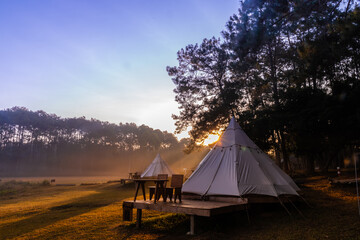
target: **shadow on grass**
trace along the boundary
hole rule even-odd
[[[119,225],[117,228],[117,232],[122,235],[122,239],[127,239],[131,237],[140,233],[152,234],[169,235],[171,232],[171,235],[177,235],[184,236],[184,232],[185,232],[188,226],[188,217],[183,214],[166,214],[166,215],[154,217],[147,218],[143,218],[142,225],[141,229],[136,228],[136,224],[137,223],[133,222],[128,225]]]
[[[67,203],[33,212],[32,216],[30,216],[29,212],[19,213],[19,217],[25,217],[27,218],[6,224],[2,224],[0,227],[0,238],[10,238],[17,237],[35,230],[40,229],[60,221],[80,215],[111,204],[129,196],[121,196],[117,190],[126,192],[134,187],[132,186],[122,186],[122,187],[111,185],[112,186],[107,186],[96,189],[97,193],[74,199],[70,201],[64,201]]]
[[[117,230],[123,234],[126,232],[127,234],[123,235],[122,239],[134,238],[136,236],[143,234],[148,235],[146,234],[160,235],[159,239],[172,239],[197,238],[200,236],[205,237],[204,239],[226,239],[229,232],[236,227],[241,226],[248,225],[246,213],[240,212],[235,212],[235,213],[219,215],[210,218],[195,216],[196,236],[190,236],[186,235],[190,228],[190,222],[189,217],[183,214],[168,214],[158,217],[154,217],[147,219],[143,219],[141,229],[136,229],[136,223],[134,222],[128,225],[129,226],[120,225]]]

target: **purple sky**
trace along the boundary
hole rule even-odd
[[[115,123],[133,122],[173,132],[175,127],[170,114],[178,113],[173,91],[174,86],[166,71],[166,66],[177,66],[176,52],[187,45],[201,42],[203,38],[220,37],[220,32],[225,29],[225,25],[230,16],[236,12],[239,5],[238,0],[154,0],[150,1],[140,0],[96,0],[0,0],[0,110],[16,106],[23,106],[33,110],[43,110],[49,113],[54,113],[62,117],[79,117],[94,118]]]

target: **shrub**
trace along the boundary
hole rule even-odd
[[[50,184],[49,180],[46,180],[46,179],[42,181],[41,185],[45,186],[49,186]]]

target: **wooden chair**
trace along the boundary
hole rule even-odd
[[[158,193],[157,196],[155,196],[157,200],[159,199],[162,194],[164,201],[166,201],[166,197],[164,193],[165,191],[166,186],[166,182],[165,181],[164,188],[165,189],[158,189]],[[151,200],[155,192],[156,186],[149,186],[150,200]],[[168,174],[158,174],[157,179],[160,180],[167,180],[168,178]]]
[[[181,202],[181,193],[183,181],[184,175],[177,174],[173,174],[172,176],[171,183],[170,187],[167,187],[166,190],[166,196],[165,198],[169,197],[170,201],[172,201],[173,194],[174,192],[174,202],[176,202],[177,197],[179,198],[179,202]]]
[[[133,173],[129,173],[129,179],[139,179],[140,178],[140,174],[137,172]]]

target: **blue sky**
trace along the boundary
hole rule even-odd
[[[176,52],[187,45],[201,42],[203,38],[220,37],[230,16],[237,12],[240,3],[236,0],[151,0],[96,0],[0,0],[0,110],[16,106],[23,106],[33,110],[43,110],[49,113],[54,113],[62,117],[78,117],[83,116],[116,123],[134,122],[138,124],[145,124],[151,127],[173,132],[175,127],[171,115],[179,112],[174,97],[174,86],[166,71],[166,66],[177,66]]]

